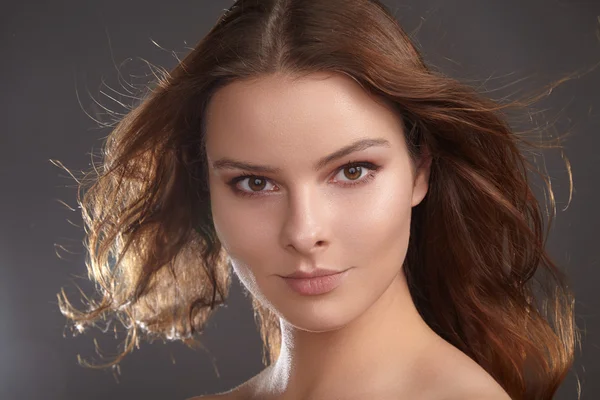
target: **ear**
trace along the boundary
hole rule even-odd
[[[430,172],[432,160],[430,152],[427,146],[423,145],[421,156],[416,166],[411,204],[412,208],[417,205],[423,200],[428,191]]]

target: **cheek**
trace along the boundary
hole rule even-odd
[[[403,178],[391,176],[388,180],[382,181],[357,202],[348,206],[350,210],[336,215],[335,232],[336,241],[341,240],[344,248],[352,254],[351,262],[358,266],[378,264],[384,259],[394,260],[393,264],[402,264],[407,248],[410,229],[411,207],[411,186],[404,183]]]
[[[248,209],[240,207],[239,202],[232,201],[229,196],[219,197],[216,192],[213,200],[211,198],[214,225],[218,236],[226,252],[230,259],[235,272],[242,282],[253,294],[257,295],[256,277],[269,271],[260,271],[261,267],[266,269],[268,265],[265,261],[273,251],[272,238],[267,238],[265,232],[265,224],[261,224],[265,219]]]
[[[256,247],[261,241],[255,233],[261,229],[260,216],[253,212],[251,208],[243,206],[243,202],[233,196],[229,188],[219,184],[215,184],[211,186],[211,208],[215,229],[220,240],[230,257],[245,260],[248,253],[259,253],[261,250]],[[250,249],[255,249],[252,251],[247,251]]]
[[[242,215],[237,216],[235,212],[225,212],[225,210],[232,210],[225,207],[221,209],[218,205],[217,207],[213,207],[213,218],[216,231],[219,238],[231,262],[234,272],[243,284],[255,297],[260,295],[256,279],[261,273],[255,269],[264,264],[258,259],[262,253],[261,249],[257,247],[260,243],[256,236],[248,233],[248,230],[244,228],[246,222]]]

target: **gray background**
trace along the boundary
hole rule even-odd
[[[101,92],[130,105],[132,100],[117,96],[110,88],[124,92],[119,83],[117,65],[127,83],[143,82],[139,77],[150,72],[139,57],[170,69],[177,63],[170,51],[174,50],[182,57],[208,30],[231,1],[88,1],[62,0],[3,3],[0,18],[1,135],[0,148],[0,399],[177,399],[229,389],[261,371],[260,345],[248,300],[235,279],[227,308],[220,309],[211,321],[203,338],[209,352],[191,350],[180,343],[144,343],[123,361],[118,384],[111,371],[87,369],[77,365],[76,356],[95,357],[92,339],[96,337],[105,354],[115,353],[118,342],[96,330],[73,338],[68,329],[63,339],[65,320],[57,308],[56,294],[63,285],[76,301],[73,275],[85,276],[82,227],[79,211],[69,211],[59,200],[75,208],[75,182],[48,160],[56,158],[75,171],[90,169],[91,150],[97,154],[109,128],[100,128],[86,113],[109,123],[108,113],[93,101],[121,114],[125,109]],[[459,79],[488,80],[487,88],[496,88],[529,75],[534,77],[492,94],[533,90],[569,72],[594,65],[600,58],[600,1],[493,0],[386,1],[407,32],[420,28],[415,34],[427,61]],[[548,245],[552,257],[570,273],[577,298],[577,322],[585,331],[582,351],[556,399],[576,399],[575,372],[582,379],[582,399],[600,399],[598,263],[598,197],[600,106],[600,69],[555,89],[551,96],[538,104],[559,133],[570,129],[574,134],[566,143],[566,153],[571,161],[576,188],[567,211],[568,183],[559,155],[549,152],[547,164],[554,183],[559,211]],[[92,288],[79,278],[82,288]]]

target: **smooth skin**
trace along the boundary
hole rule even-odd
[[[402,269],[408,246],[411,211],[427,194],[431,161],[428,153],[414,163],[409,156],[404,137],[405,127],[391,105],[368,94],[351,78],[345,75],[319,73],[297,80],[288,75],[274,74],[252,81],[235,81],[215,93],[207,110],[206,147],[209,167],[209,184],[215,228],[237,275],[248,290],[280,317],[282,329],[282,350],[276,362],[236,388],[218,395],[194,397],[200,399],[318,400],[322,399],[509,400],[509,396],[491,376],[470,358],[435,333],[424,321],[415,308]],[[292,291],[281,277],[299,268],[310,268],[313,264],[340,271],[351,268],[342,285],[328,293],[316,296],[303,296]],[[361,139],[374,139],[376,144],[333,160],[315,169],[318,161]],[[224,158],[245,163],[270,167],[272,171],[248,171],[224,162]],[[230,180],[242,174],[253,174],[232,184]],[[357,169],[348,163],[368,163]]]

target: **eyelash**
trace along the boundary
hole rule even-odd
[[[335,175],[346,168],[353,167],[358,167],[365,168],[370,171],[367,175],[351,183],[345,183],[341,186],[347,187],[351,187],[368,183],[374,178],[377,172],[382,166],[369,162],[364,161],[362,162],[350,162],[341,166],[335,171]],[[245,197],[250,197],[265,196],[257,192],[248,192],[237,188],[237,183],[247,178],[260,178],[268,181],[269,179],[265,177],[249,174],[242,174],[230,180],[228,183],[236,194]]]

